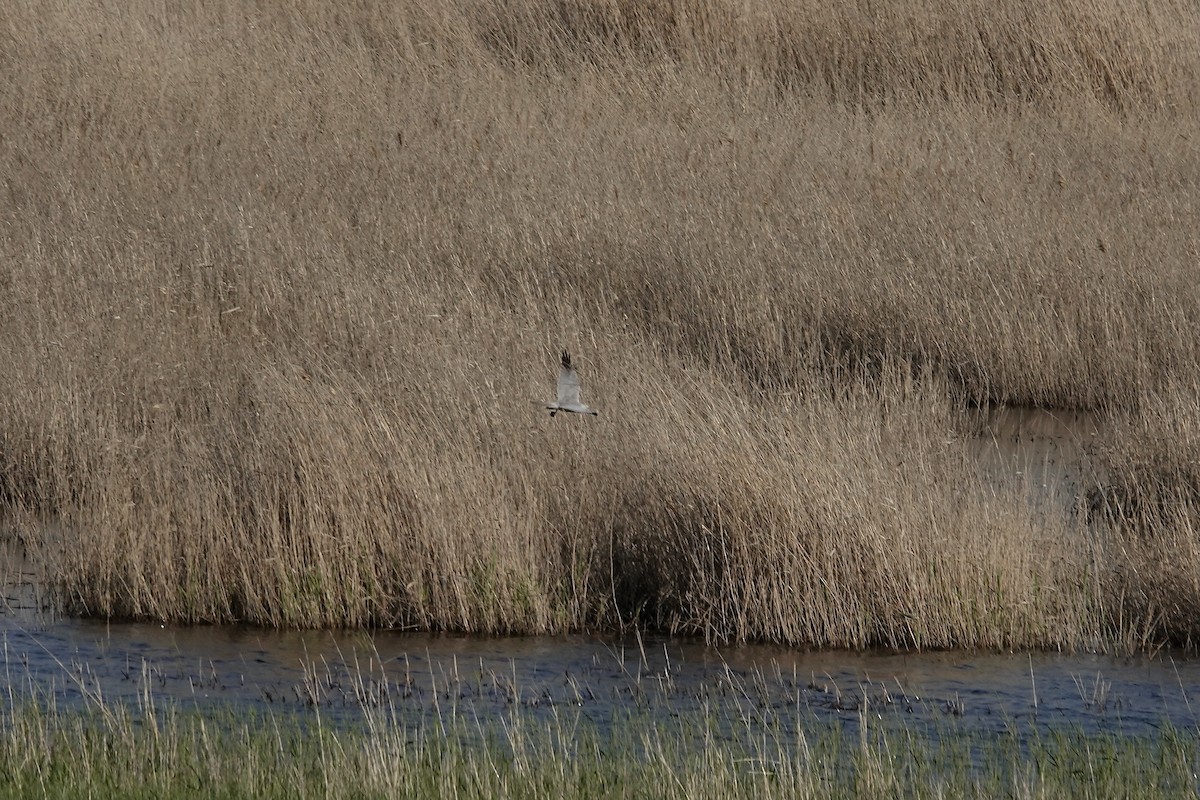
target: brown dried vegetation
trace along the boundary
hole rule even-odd
[[[1159,464],[1140,450],[1109,454],[1125,493],[1147,492],[1196,460],[1196,405],[1158,402],[1200,385],[1200,213],[1200,23],[1192,3],[970,3],[826,5],[708,0],[224,4],[178,10],[151,3],[10,4],[0,34],[0,177],[0,487],[8,515],[36,535],[66,608],[77,613],[292,626],[379,625],[531,633],[637,624],[724,638],[841,645],[1063,647],[1191,641],[1200,612],[1194,482],[1180,513],[1101,526],[1031,513],[1021,485],[984,480],[954,437],[968,406],[1005,403],[1100,409],[1123,424],[1187,430]],[[576,354],[597,420],[545,416],[560,347]]]

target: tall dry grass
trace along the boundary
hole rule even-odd
[[[1045,519],[1029,511],[1020,485],[990,485],[953,439],[964,405],[1008,402],[1108,409],[1137,416],[1166,388],[1197,377],[1200,297],[1195,290],[1199,28],[1189,4],[934,5],[918,16],[897,4],[824,10],[779,3],[512,3],[249,6],[164,11],[156,5],[13,3],[3,13],[0,243],[0,470],[8,514],[27,525],[68,608],[81,613],[280,625],[388,625],[531,632],[641,624],[723,637],[849,645],[1088,646],[1190,637],[1142,599],[1166,592],[1158,565],[1176,553],[1142,548],[1135,525],[1100,534],[1075,518]],[[599,420],[545,418],[558,348],[575,352]]]

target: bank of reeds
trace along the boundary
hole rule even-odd
[[[655,4],[519,2],[197,9],[19,4],[4,11],[0,225],[0,484],[7,509],[42,550],[67,609],[90,614],[285,625],[382,625],[531,632],[640,624],[715,636],[848,645],[1089,646],[1189,638],[1192,627],[1164,626],[1159,597],[1195,620],[1196,601],[1162,577],[1180,548],[1146,549],[1135,525],[1097,532],[1081,518],[1043,519],[1022,502],[1024,487],[981,480],[956,438],[963,406],[1003,402],[1111,410],[1137,418],[1159,393],[1200,373],[1196,288],[1200,27],[1190,4],[936,5],[916,14],[900,5],[832,11],[767,2],[746,7],[699,1]],[[558,348],[575,353],[599,420],[545,418]]]

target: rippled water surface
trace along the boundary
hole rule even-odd
[[[110,624],[69,619],[35,621],[10,612],[0,617],[6,680],[15,692],[52,696],[60,708],[84,704],[89,697],[140,704],[147,699],[180,701],[184,706],[266,712],[319,710],[328,718],[351,721],[372,708],[417,717],[452,712],[487,716],[518,705],[536,715],[577,710],[598,723],[629,713],[672,716],[708,709],[735,718],[796,725],[815,716],[855,724],[864,717],[920,725],[928,723],[982,732],[1012,728],[1070,728],[1141,735],[1156,732],[1165,723],[1196,730],[1200,712],[1190,704],[1200,697],[1200,662],[1168,654],[1130,658],[1090,655],[956,653],[808,652],[765,646],[713,647],[696,641],[651,637],[614,640],[584,636],[499,638],[399,633],[270,632],[234,627],[173,627],[154,624]]]

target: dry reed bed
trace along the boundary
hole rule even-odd
[[[897,8],[836,14],[765,4],[740,17],[721,4],[532,4],[197,10],[15,7],[0,55],[11,78],[0,94],[9,124],[0,152],[8,202],[2,216],[0,471],[11,516],[57,520],[52,574],[69,608],[86,613],[287,625],[403,625],[470,630],[545,631],[641,623],[714,636],[853,645],[1082,646],[1189,638],[1196,600],[1162,575],[1197,562],[1186,546],[1146,549],[1136,525],[1100,535],[1073,519],[1040,519],[1025,508],[1021,485],[986,487],[951,439],[962,403],[999,401],[1117,409],[1138,419],[1154,396],[1197,377],[1196,208],[1200,152],[1194,145],[1197,39],[1185,6],[1159,2],[1140,13],[1068,3],[1018,14],[956,4],[916,18]],[[540,414],[560,344],[578,354],[599,420],[549,420]]]

